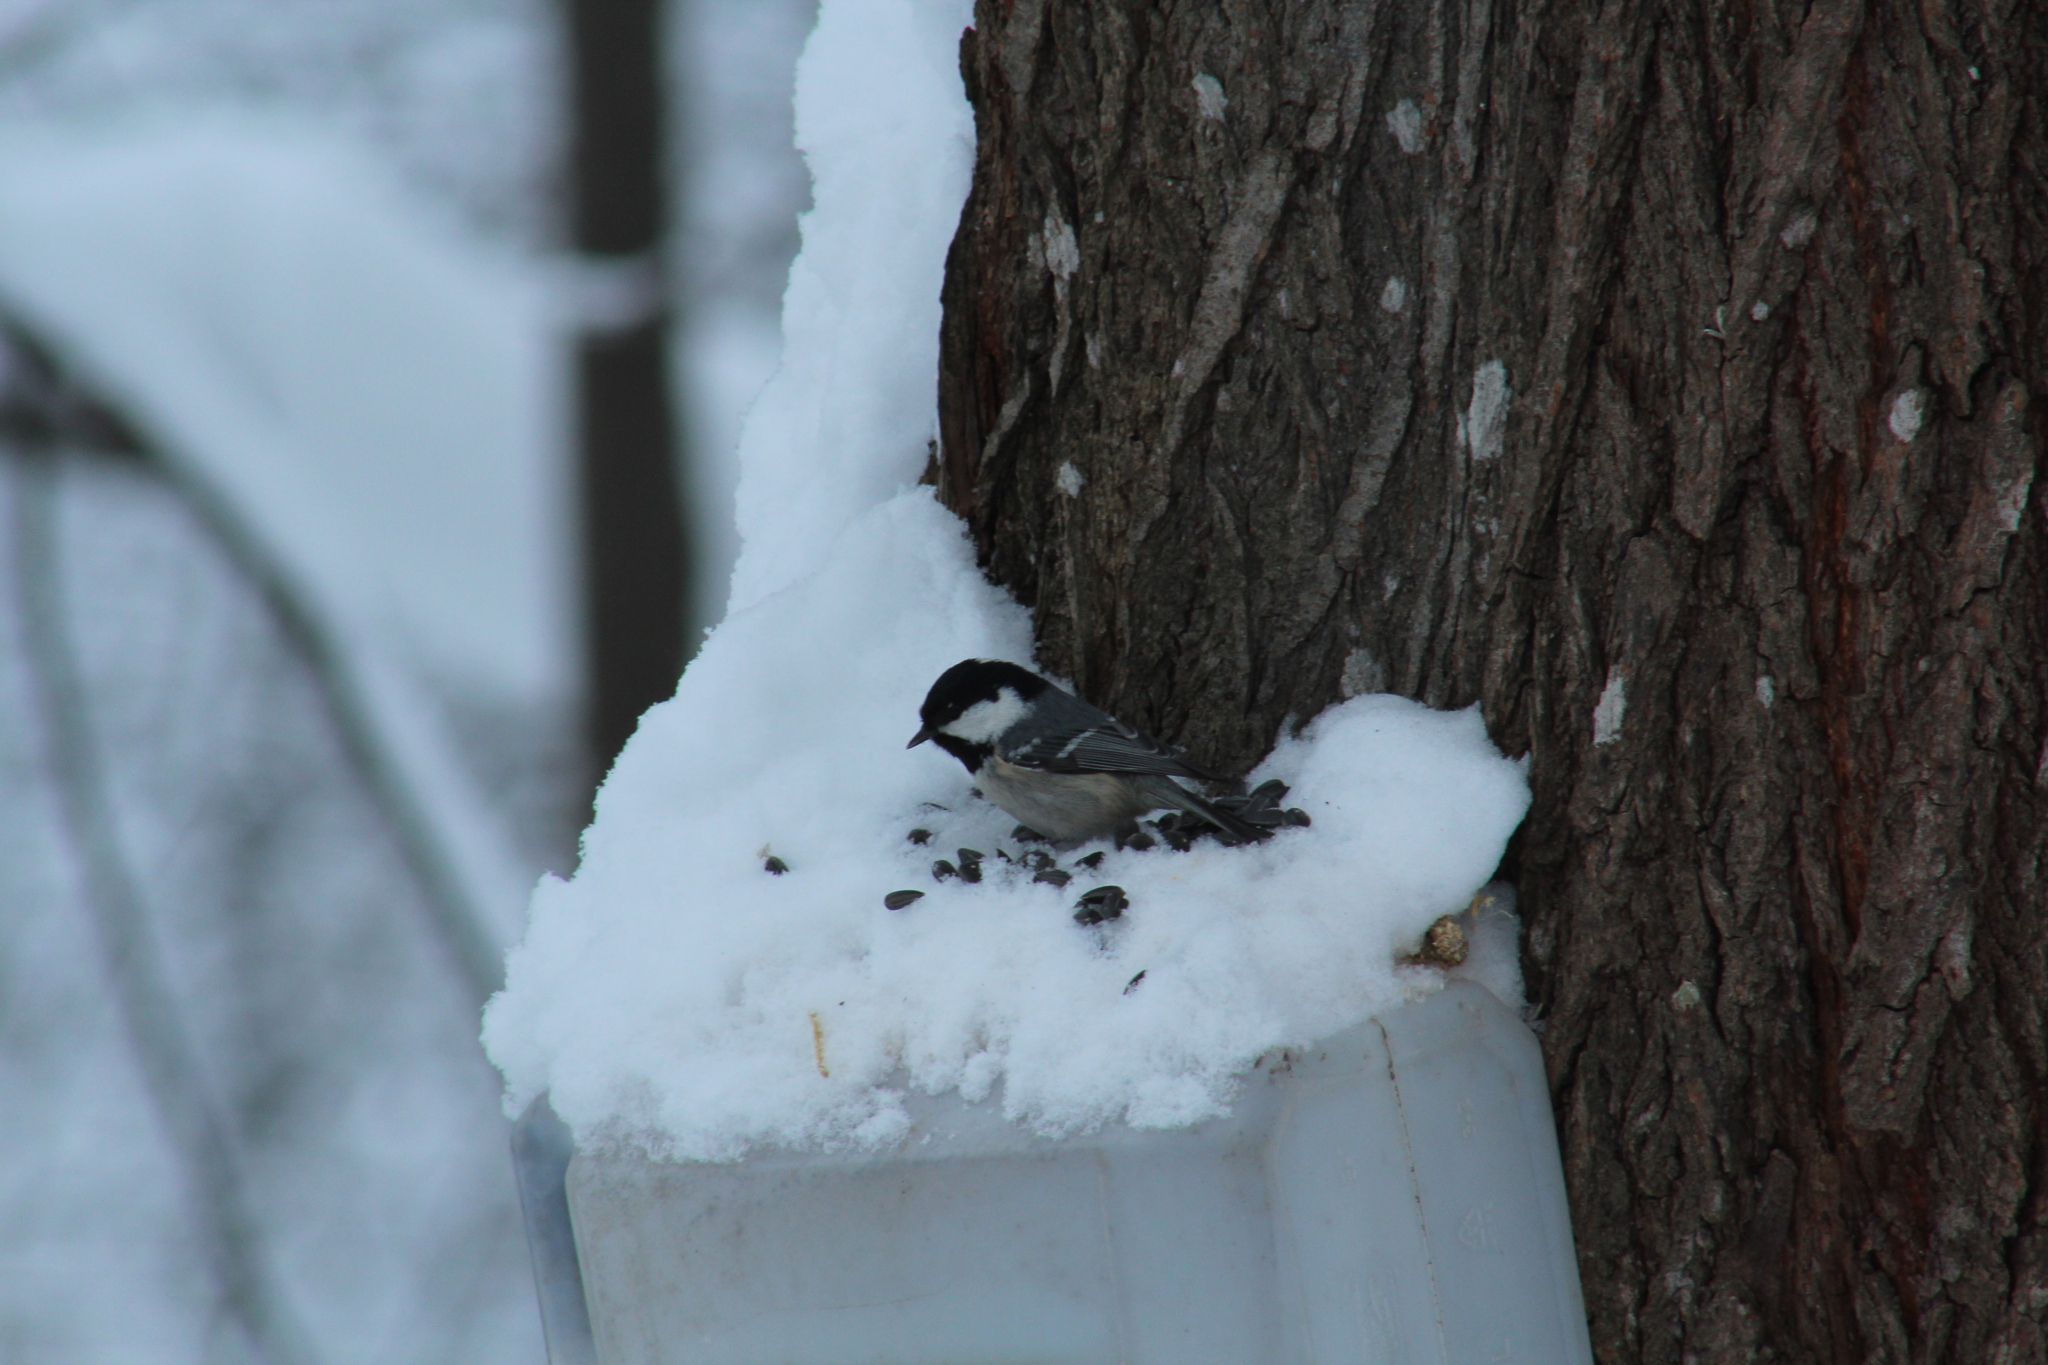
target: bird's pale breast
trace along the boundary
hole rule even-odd
[[[985,797],[1040,834],[1062,842],[1081,840],[1110,833],[1117,825],[1153,810],[1129,780],[1110,774],[1050,774],[1013,764],[992,755],[975,775],[977,785]]]

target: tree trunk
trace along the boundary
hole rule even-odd
[[[1541,1012],[1596,1352],[1602,1362],[2048,1360],[2048,1151],[2040,1138],[2048,968],[2048,533],[2038,492],[2048,383],[2048,7],[1574,3],[981,0],[961,60],[980,126],[976,175],[945,276],[937,485],[971,526],[986,569],[1032,608],[1043,662],[1097,702],[1215,762],[1248,766],[1289,720],[1374,689],[1482,711],[1504,750],[1529,756],[1535,806],[1508,859],[1527,913],[1526,970]]]
[[[681,507],[667,356],[668,314],[659,253],[667,220],[663,149],[661,0],[568,0],[572,125],[571,171],[575,244],[591,267],[600,313],[578,347],[577,378],[589,688],[587,730],[597,777],[602,777],[648,707],[673,695],[684,659],[687,605],[685,523]]]

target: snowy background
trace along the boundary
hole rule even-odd
[[[0,9],[0,872],[0,1356],[8,1361],[540,1361],[542,1353],[495,1072],[476,1046],[476,1018],[538,872],[569,867],[582,777],[575,748],[578,653],[562,369],[578,298],[561,244],[559,14],[536,0],[5,0]],[[692,0],[672,7],[678,209],[671,256],[702,622],[724,606],[738,423],[776,363],[778,306],[809,184],[791,148],[790,73],[815,12],[805,0]]]

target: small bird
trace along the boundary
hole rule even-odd
[[[907,747],[932,740],[965,764],[983,795],[1031,829],[1065,846],[1108,834],[1152,810],[1173,807],[1211,823],[1232,843],[1262,839],[1269,831],[1232,816],[1173,779],[1214,780],[1157,741],[1014,663],[970,658],[946,670],[932,686],[920,710],[922,725]]]

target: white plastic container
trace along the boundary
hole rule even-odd
[[[769,1156],[730,1165],[671,1164],[579,1153],[568,1167],[568,1194],[598,1359],[608,1365],[1149,1365],[1586,1364],[1591,1359],[1547,1089],[1536,1041],[1522,1021],[1479,985],[1454,980],[1441,992],[1253,1073],[1230,1116],[1189,1130],[1108,1130],[1063,1142],[1038,1138],[955,1096],[913,1100],[914,1134],[886,1154]]]

